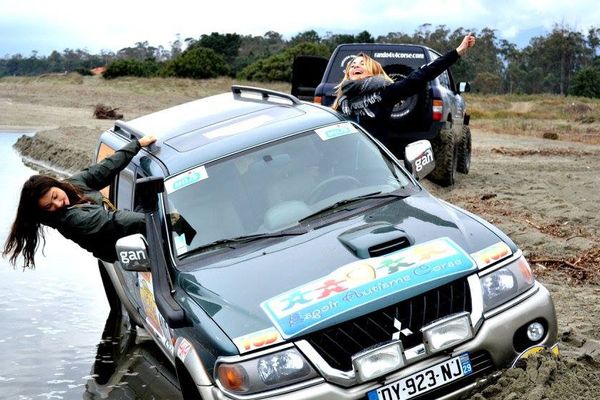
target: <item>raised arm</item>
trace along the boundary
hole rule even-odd
[[[139,151],[141,147],[145,147],[153,143],[156,139],[153,135],[145,136],[138,140],[134,140],[124,146],[113,154],[99,162],[86,168],[70,177],[69,180],[75,183],[81,183],[92,189],[99,190],[109,185],[117,174],[126,167]]]
[[[448,52],[442,56],[414,71],[405,78],[398,81],[386,87],[383,95],[384,101],[388,101],[395,103],[418,92],[428,81],[431,81],[452,65],[475,44],[475,37],[470,34],[468,34],[457,48]]]

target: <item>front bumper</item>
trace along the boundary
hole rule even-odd
[[[215,386],[198,386],[201,396],[205,399],[279,399],[284,400],[321,399],[325,400],[338,399],[367,399],[367,392],[422,370],[447,359],[465,352],[471,354],[484,352],[488,354],[494,367],[492,370],[509,367],[521,352],[513,347],[513,338],[517,330],[532,321],[541,319],[547,322],[547,332],[541,341],[536,344],[550,348],[557,343],[557,326],[554,305],[548,290],[538,282],[527,292],[500,307],[485,314],[474,338],[467,342],[451,350],[422,360],[406,367],[379,380],[349,387],[343,387],[329,382],[324,378],[319,378],[290,387],[285,387],[278,390],[254,395],[234,396],[225,393]],[[435,392],[439,399],[453,398],[473,388],[477,384],[472,378],[466,377],[452,383],[453,388],[444,390],[444,386]]]

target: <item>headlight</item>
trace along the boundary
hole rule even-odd
[[[482,276],[480,280],[484,304],[484,312],[500,305],[524,292],[533,286],[534,280],[532,272],[525,258],[522,255],[520,258],[506,266],[486,275]]]
[[[225,390],[239,394],[250,394],[273,389],[292,384],[318,376],[312,367],[306,360],[299,351],[294,348],[290,348],[282,351],[247,360],[234,363],[222,362],[218,363],[216,370],[217,378]]]

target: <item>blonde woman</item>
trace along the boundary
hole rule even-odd
[[[470,34],[464,37],[460,45],[432,62],[414,71],[404,78],[395,82],[387,75],[379,62],[362,53],[353,59],[346,67],[343,79],[337,87],[337,97],[332,107],[356,121],[385,145],[389,145],[387,128],[389,119],[395,104],[415,94],[425,86],[428,81],[432,80],[452,65],[475,44],[475,37]]]

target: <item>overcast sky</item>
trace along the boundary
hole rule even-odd
[[[214,32],[261,36],[268,31],[277,31],[287,39],[302,31],[314,30],[323,37],[327,32],[356,34],[365,30],[376,36],[393,32],[413,33],[419,25],[428,23],[435,27],[445,25],[452,30],[460,28],[480,30],[485,27],[496,29],[498,37],[506,39],[520,46],[526,45],[531,36],[545,35],[556,23],[585,32],[591,27],[600,27],[600,9],[596,0],[499,0],[347,0],[343,1],[331,0],[248,0],[172,1],[106,0],[95,1],[55,0],[0,0],[0,57],[19,53],[28,57],[35,49],[41,55],[48,55],[52,50],[83,49],[95,54],[103,50],[115,52],[122,48],[132,46],[137,42],[148,41],[150,45],[169,47],[179,34],[182,40],[188,37],[197,39],[203,34]]]

